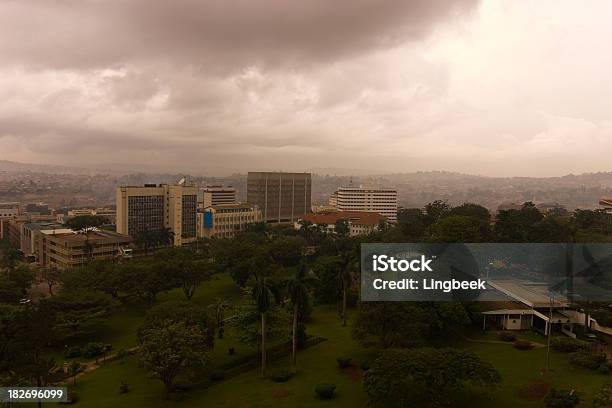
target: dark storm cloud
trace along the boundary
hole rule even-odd
[[[97,68],[123,64],[127,61],[154,60],[172,60],[179,64],[203,65],[222,72],[248,65],[277,66],[292,63],[298,64],[332,60],[421,38],[437,23],[454,15],[472,11],[478,0],[195,0],[137,0],[115,1],[89,0],[4,0],[0,5],[0,54],[4,63],[16,63],[32,68]]]

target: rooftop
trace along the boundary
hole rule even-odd
[[[60,239],[61,241],[68,242],[100,241],[113,240],[118,240],[128,242],[132,239],[128,236],[109,231],[90,231],[86,233],[78,233],[73,231],[71,232],[65,232],[53,234],[48,234]]]
[[[521,302],[530,307],[538,308],[545,307],[549,307],[551,302],[551,296],[547,283],[535,282],[524,280],[499,279],[501,280],[487,280],[488,285],[505,294],[516,301]],[[554,294],[553,299],[553,307],[567,307],[569,302],[566,297],[560,294]]]
[[[302,220],[310,222],[314,224],[325,224],[329,225],[334,224],[339,220],[347,220],[350,224],[354,225],[375,226],[385,219],[385,217],[375,212],[357,211],[339,211],[335,212],[330,212],[311,214],[307,214],[302,217]]]

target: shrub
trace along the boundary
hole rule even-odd
[[[569,353],[569,362],[574,365],[595,370],[599,368],[602,365],[606,363],[607,358],[606,354],[602,353],[593,352],[591,351],[583,350],[573,353]]]
[[[129,392],[129,385],[126,383],[122,381],[121,382],[119,388],[119,392],[120,394],[124,394]]]
[[[368,360],[364,360],[361,364],[360,367],[363,371],[366,371],[370,369],[370,362]]]
[[[555,337],[551,339],[551,347],[556,350],[562,352],[576,352],[581,350],[585,350],[590,348],[590,344],[585,341],[573,338],[567,337]]]
[[[215,370],[210,373],[209,378],[212,381],[222,381],[224,378],[225,380],[225,372],[221,370]]]
[[[608,382],[601,387],[595,394],[593,400],[593,408],[608,408],[612,407],[612,383]]]
[[[65,353],[65,357],[68,358],[73,358],[80,357],[82,354],[80,347],[76,346],[73,346],[66,349]]]
[[[348,357],[338,357],[337,360],[338,364],[340,368],[347,368],[351,366],[352,364],[352,358]]]
[[[336,385],[334,384],[320,383],[322,384],[317,384],[315,388],[315,394],[321,399],[332,399],[334,396],[336,388]]]
[[[73,391],[68,391],[67,396],[66,402],[62,402],[59,404],[68,405],[69,405],[77,403],[79,401],[79,397],[77,393]]]
[[[83,356],[90,358],[98,356],[102,354],[104,354],[103,353],[105,349],[105,345],[101,343],[97,342],[90,342],[84,347],[83,352]]]
[[[605,363],[603,364],[601,364],[597,369],[598,372],[602,374],[608,374],[610,371],[609,365]]]
[[[123,362],[125,358],[129,355],[129,353],[128,351],[124,349],[120,349],[116,354],[117,359],[121,362]]]
[[[235,349],[236,348],[232,347],[228,349],[228,354],[230,355],[234,355],[235,353]]]
[[[291,371],[285,370],[279,370],[275,372],[273,372],[270,376],[270,378],[275,382],[276,382],[280,383],[289,381],[292,378],[293,374]]]
[[[532,343],[530,341],[524,340],[515,340],[513,344],[514,347],[519,350],[529,350],[533,348],[534,347]]]
[[[547,408],[572,408],[577,406],[580,402],[580,398],[574,390],[558,390],[554,388],[549,391],[549,392],[545,398],[544,403]]]
[[[499,333],[499,336],[500,340],[507,342],[513,342],[517,340],[517,338],[515,334],[507,331],[503,331]]]

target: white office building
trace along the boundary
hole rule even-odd
[[[199,192],[200,194],[200,207],[203,208],[220,205],[236,204],[236,190],[233,186],[212,185],[208,185],[205,187],[201,187]]]
[[[374,212],[384,216],[388,222],[395,223],[397,220],[397,211],[398,205],[397,190],[390,188],[381,188],[358,186],[360,187],[341,187],[330,197],[329,204],[340,211],[359,211]]]

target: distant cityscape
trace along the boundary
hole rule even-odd
[[[181,177],[172,182],[113,185],[115,196],[114,204],[105,198],[108,185],[114,182],[137,181],[147,176],[141,175],[119,178],[65,174],[29,173],[6,173],[2,174],[2,197],[16,200],[0,202],[0,238],[8,240],[17,247],[32,261],[44,266],[63,268],[78,266],[92,259],[111,259],[145,251],[150,247],[191,245],[199,239],[230,238],[258,223],[281,224],[299,228],[317,228],[326,233],[335,233],[341,224],[351,236],[373,233],[386,223],[396,223],[404,192],[388,182],[400,176],[376,179],[358,179],[370,184],[358,184],[352,179],[316,176],[310,173],[264,172],[249,172],[245,181],[243,176],[209,182],[202,178]],[[103,221],[98,229],[74,230],[68,226],[70,220],[80,217],[95,217]],[[554,211],[569,212],[567,206],[554,202],[536,202],[535,206],[543,213]],[[612,212],[612,200],[602,197],[585,206]],[[500,202],[495,210],[517,209],[531,197],[522,195],[522,201]],[[430,195],[429,200],[446,199],[444,186],[440,186],[439,195]],[[479,202],[479,194],[472,189],[473,196],[464,198],[466,202]],[[456,178],[460,176],[441,172],[440,178]],[[103,188],[93,187],[91,181],[105,184]],[[600,192],[608,192],[607,188],[600,187]],[[324,191],[330,191],[325,201]],[[330,184],[335,182],[336,186],[330,190]],[[434,180],[434,174],[426,174]],[[319,180],[324,186],[316,186]]]

